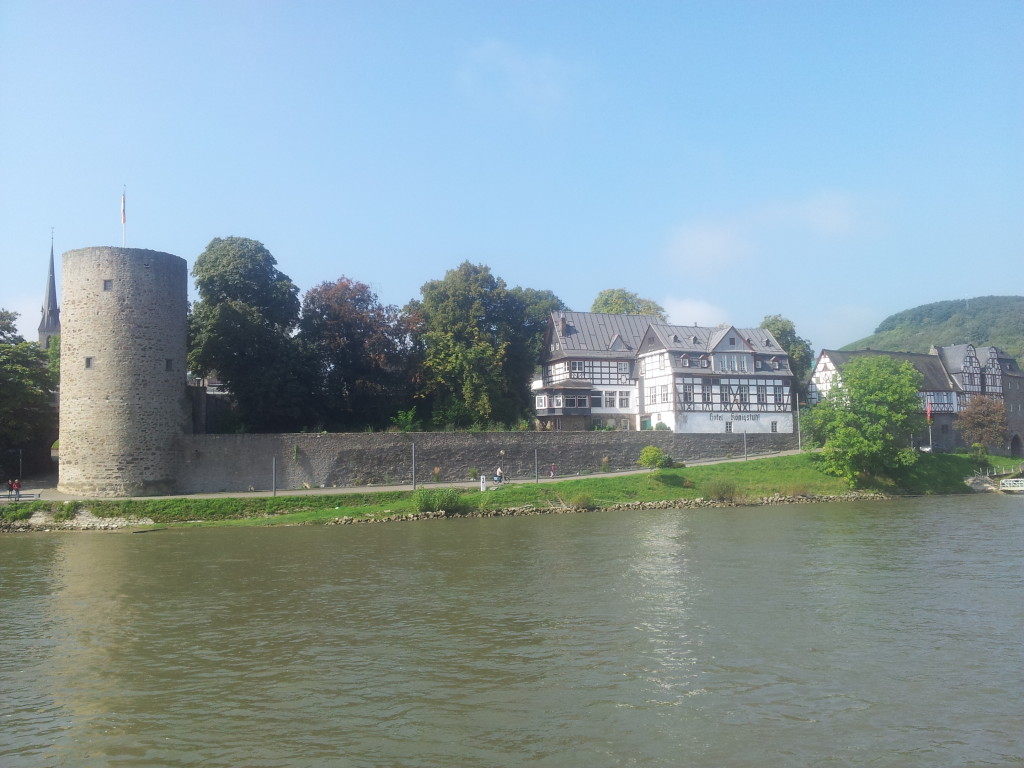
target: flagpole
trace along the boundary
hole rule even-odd
[[[122,234],[122,248],[126,247],[125,246],[125,232],[126,216],[125,199],[126,185],[123,189],[121,204],[121,212]]]

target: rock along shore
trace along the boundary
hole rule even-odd
[[[451,512],[443,511],[386,515],[379,518],[358,518],[346,516],[327,521],[327,525],[343,525],[367,523],[382,523],[437,519],[501,517],[555,514],[578,514],[593,511],[623,511],[673,509],[720,508],[788,504],[799,504],[892,499],[886,494],[851,492],[846,494],[818,496],[811,495],[793,496],[778,495],[742,502],[717,501],[702,499],[623,503],[594,508],[562,506],[552,507],[538,507],[531,505],[494,510],[467,512]]]
[[[554,514],[578,514],[597,510],[616,511],[679,509],[722,508],[786,504],[799,504],[873,500],[885,500],[893,497],[877,493],[851,492],[846,494],[817,496],[813,495],[787,496],[779,495],[762,497],[753,501],[736,502],[701,499],[622,503],[599,508],[573,507],[569,506],[539,507],[531,505],[494,510],[449,512],[445,511],[401,514],[385,514],[379,517],[340,517],[320,522],[311,522],[306,525],[340,525],[403,522],[422,520],[444,520],[459,518],[503,517]],[[140,528],[157,525],[151,518],[99,517],[84,509],[78,511],[73,517],[65,520],[55,520],[52,512],[34,512],[32,517],[21,520],[0,519],[0,533],[39,531],[83,531],[87,530],[110,531]]]

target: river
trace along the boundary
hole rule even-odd
[[[355,767],[650,766],[732,767],[797,766],[1006,766],[1024,762],[1024,497],[982,496],[724,509],[646,511],[322,527],[173,529],[142,534],[93,532],[0,535],[0,765],[10,768],[53,766]]]

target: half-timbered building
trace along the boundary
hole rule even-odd
[[[541,362],[541,377],[534,384],[537,418],[540,428],[555,430],[584,430],[610,427],[618,429],[665,429],[689,433],[793,433],[792,375],[787,354],[769,332],[763,329],[738,329],[734,327],[671,326],[649,316],[554,312],[549,319]]]
[[[982,354],[971,344],[932,347],[929,354],[868,350],[843,351],[822,349],[812,373],[808,387],[808,402],[813,405],[820,401],[841,378],[841,369],[850,360],[858,357],[882,355],[910,363],[924,376],[920,391],[921,413],[931,417],[930,431],[914,437],[917,443],[940,449],[951,449],[963,444],[954,428],[956,417],[970,402],[973,397],[984,396],[1003,401],[1007,416],[1008,441],[1005,447],[1011,455],[1022,456],[1024,436],[1024,376],[1016,360],[996,347],[982,348]]]
[[[793,417],[792,376],[788,356],[771,333],[764,329],[741,329],[731,326],[713,327],[650,325],[638,350],[639,375],[642,383],[640,416],[641,428],[666,428],[683,433],[793,433]]]

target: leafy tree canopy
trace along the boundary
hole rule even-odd
[[[276,269],[277,262],[261,242],[246,238],[231,237],[213,239],[201,255],[197,258],[192,271],[201,302],[212,304],[234,301],[256,309],[264,322],[282,329],[292,329],[298,321],[300,305],[298,297],[298,289],[288,276]]]
[[[608,289],[599,293],[593,303],[590,311],[595,313],[641,315],[648,315],[656,317],[663,323],[667,323],[667,317],[664,309],[658,304],[652,300],[640,297],[635,293],[622,289]]]
[[[17,333],[16,322],[18,315],[16,312],[0,309],[0,343],[6,343],[10,344],[23,342],[25,340]]]
[[[759,327],[768,330],[772,334],[789,356],[791,367],[798,386],[802,386],[809,376],[813,363],[813,351],[808,341],[798,336],[793,322],[778,314],[765,316]]]
[[[484,265],[474,265],[467,261],[447,273],[443,279],[428,282],[421,289],[422,300],[410,302],[406,310],[415,325],[417,340],[423,349],[422,381],[419,395],[430,402],[435,426],[465,426],[495,422],[510,424],[530,413],[530,379],[536,363],[539,340],[549,312],[563,306],[551,292],[509,287]]]
[[[897,361],[887,356],[879,355],[852,359],[841,369],[839,380],[820,403],[811,410],[808,427],[813,437],[824,445],[821,455],[826,470],[845,479],[853,486],[873,476],[896,476],[900,468],[915,463],[917,454],[909,448],[912,433],[924,430],[919,390],[923,377],[910,363]]]
[[[1005,406],[1002,400],[976,395],[957,416],[957,420],[954,426],[967,444],[980,444],[1002,448],[1006,443],[1008,432]]]
[[[13,331],[17,313],[0,310],[0,447],[7,448],[23,446],[42,437],[48,437],[51,441],[56,433],[57,411],[51,404],[51,394],[56,386],[56,379],[49,367],[47,354],[34,343],[25,341]]]
[[[331,429],[386,426],[390,416],[406,404],[410,396],[410,370],[412,357],[407,320],[396,307],[381,305],[375,293],[365,284],[342,277],[334,283],[325,282],[305,293],[299,338],[316,366],[316,403],[323,425]]]
[[[306,378],[311,368],[302,357],[302,351],[291,332],[298,322],[299,310],[298,289],[287,276],[277,270],[275,259],[263,245],[253,240],[233,237],[214,239],[196,261],[192,271],[200,297],[189,318],[190,346],[188,360],[190,369],[197,375],[217,374],[233,395],[243,428],[255,431],[291,431],[307,425],[310,383]]]

